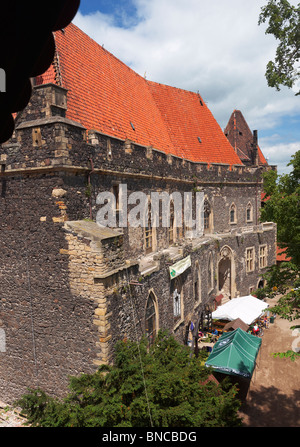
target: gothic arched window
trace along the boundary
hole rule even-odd
[[[145,317],[145,322],[146,336],[148,341],[148,345],[149,347],[153,344],[156,337],[157,329],[157,322],[156,324],[157,319],[156,312],[155,299],[154,295],[151,291],[150,293],[147,301]]]
[[[232,204],[230,208],[230,223],[236,223],[237,219],[236,212],[236,208],[235,204]]]
[[[249,222],[253,221],[253,208],[251,204],[252,203],[248,203],[246,210],[246,221]]]
[[[213,262],[213,258],[211,253],[210,252],[208,263],[208,291],[211,291],[214,287],[214,277]]]

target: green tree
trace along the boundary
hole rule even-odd
[[[264,174],[264,189],[267,199],[261,213],[261,220],[266,221],[272,221],[277,223],[277,242],[279,247],[286,248],[286,253],[295,265],[300,266],[300,151],[297,151],[292,157],[291,162],[287,165],[293,167],[291,173],[278,176],[275,171],[269,171]]]
[[[259,25],[266,22],[268,23],[266,34],[272,34],[279,42],[276,51],[275,60],[267,62],[266,77],[269,87],[275,87],[278,91],[280,84],[289,88],[293,87],[299,78],[300,74],[299,68],[300,48],[300,3],[297,7],[292,5],[286,0],[269,0],[266,6],[262,7],[259,19]],[[300,95],[300,89],[296,94]]]
[[[40,390],[31,390],[16,403],[27,417],[30,423],[34,425],[48,427],[193,427],[241,426],[241,420],[238,416],[240,402],[236,397],[237,389],[225,381],[221,386],[212,381],[206,381],[211,371],[203,365],[203,359],[190,356],[190,350],[165,333],[160,332],[154,346],[148,351],[145,339],[138,343],[124,341],[117,343],[115,362],[114,366],[103,365],[95,374],[84,374],[70,379],[70,392],[64,400],[50,397]]]
[[[300,262],[300,150],[292,158],[288,166],[294,167],[290,173],[279,176],[273,171],[269,171],[264,174],[264,189],[266,196],[266,201],[261,213],[261,221],[272,221],[277,223],[277,242],[279,247],[286,248],[286,254],[290,261],[272,267],[264,276],[267,281],[267,286],[262,290],[258,291],[258,297],[268,296],[271,297],[279,294],[282,295],[276,306],[272,307],[272,311],[282,317],[291,321],[300,318],[300,280],[299,276]],[[298,356],[293,351],[289,351],[287,355],[294,359]]]

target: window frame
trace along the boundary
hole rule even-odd
[[[253,272],[255,269],[255,248],[253,247],[250,247],[246,248],[245,259],[246,257],[246,272],[249,273]],[[250,253],[253,255],[249,256],[248,257],[248,253]]]
[[[259,245],[259,250],[258,254],[259,260],[259,268],[262,269],[266,268],[267,266],[267,245],[265,244],[261,245]],[[264,251],[263,255],[261,255],[261,250],[265,250]],[[263,265],[262,264],[261,260],[264,260]]]

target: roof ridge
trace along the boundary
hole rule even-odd
[[[53,64],[55,75],[55,80],[57,84],[58,85],[62,87],[63,85],[63,80],[60,68],[60,64],[58,51],[56,50],[54,55]]]
[[[146,82],[152,84],[154,84],[169,88],[180,91],[188,93],[194,95],[198,96],[202,99],[203,99],[198,91],[197,92],[174,86],[169,84],[161,83],[159,82],[146,79]]]

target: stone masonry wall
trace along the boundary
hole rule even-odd
[[[188,321],[195,319],[205,304],[212,303],[218,292],[218,268],[223,247],[229,247],[234,268],[233,296],[248,294],[250,287],[256,287],[262,272],[258,266],[258,250],[260,245],[267,245],[268,265],[275,263],[275,249],[276,229],[272,226],[263,230],[258,228],[261,187],[261,169],[246,167],[195,163],[165,154],[153,148],[139,146],[130,141],[123,141],[92,131],[87,132],[80,123],[75,123],[65,118],[66,103],[66,91],[60,87],[49,85],[36,88],[28,108],[18,115],[13,138],[1,146],[0,239],[1,252],[0,261],[0,327],[5,331],[6,341],[5,351],[0,353],[0,399],[8,401],[20,396],[28,386],[39,386],[54,395],[63,395],[67,389],[68,375],[92,372],[101,364],[113,360],[115,342],[125,337],[135,339],[145,333],[145,308],[150,290],[155,294],[158,313],[158,328],[166,328],[184,343]],[[124,228],[122,234],[115,229],[100,234],[94,221],[100,206],[96,203],[98,192],[111,191],[117,183],[126,183],[129,192],[142,191],[147,195],[154,191],[183,192],[202,190],[211,204],[213,219],[211,234],[203,236],[202,241],[178,240],[169,248],[168,229],[159,227],[156,232],[156,253],[149,254],[150,270],[139,268],[139,263],[147,261],[141,228]],[[181,277],[184,301],[181,321],[175,323],[173,313],[172,284],[169,277],[169,266],[190,254],[193,264]],[[245,273],[245,251],[247,247],[255,247],[255,271]],[[200,270],[201,297],[195,297],[196,261]],[[229,218],[230,206],[234,201],[237,211],[237,223],[231,224]],[[208,265],[211,254],[213,261],[213,288],[209,284]],[[250,201],[253,208],[253,219],[246,222],[246,207]]]
[[[66,391],[67,375],[94,370],[93,361],[97,358],[96,345],[98,341],[98,332],[93,320],[98,303],[83,294],[75,294],[70,287],[69,259],[61,252],[68,249],[68,243],[62,230],[63,220],[67,218],[62,200],[52,195],[54,189],[60,182],[61,178],[54,175],[46,177],[37,176],[8,178],[2,179],[2,194],[0,198],[0,220],[1,224],[0,239],[1,252],[0,261],[0,274],[2,286],[0,292],[0,312],[1,328],[5,330],[6,341],[5,352],[0,352],[0,393],[3,400],[16,398],[26,391],[26,386],[39,386],[52,393],[59,394]]]
[[[116,282],[113,288],[107,292],[107,301],[110,318],[109,319],[112,330],[111,353],[113,353],[114,345],[117,340],[127,337],[133,339],[141,337],[145,332],[145,316],[146,302],[151,290],[156,297],[159,317],[159,328],[165,328],[181,342],[185,341],[186,332],[189,321],[196,321],[205,305],[214,303],[214,298],[218,293],[218,264],[221,259],[221,252],[224,247],[230,247],[235,273],[235,296],[249,295],[250,288],[257,289],[259,280],[267,269],[259,269],[258,250],[259,245],[268,245],[268,265],[273,265],[277,256],[273,247],[274,235],[274,228],[262,233],[246,233],[240,236],[230,235],[226,237],[211,238],[204,244],[192,249],[187,248],[182,257],[190,254],[192,261],[192,266],[181,277],[183,287],[184,307],[184,318],[179,325],[174,322],[173,312],[172,283],[169,274],[169,266],[175,262],[167,256],[160,257],[158,267],[148,274],[138,276],[129,274],[128,278],[123,279],[120,283]],[[255,271],[246,274],[245,263],[245,248],[256,246],[255,257]],[[197,262],[199,263],[201,299],[196,298],[194,285],[198,278],[198,271],[195,267]],[[208,265],[211,254],[213,261],[213,288],[210,287],[210,279],[208,273]]]

